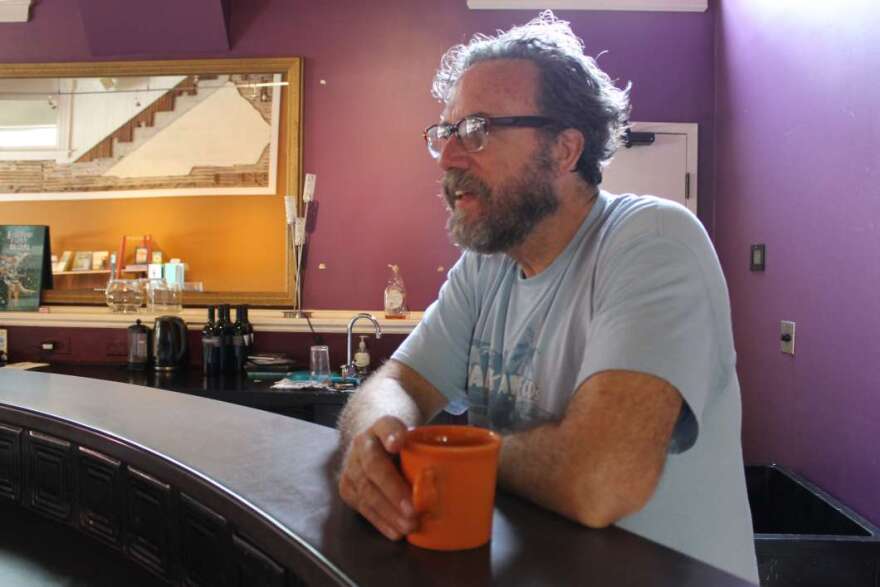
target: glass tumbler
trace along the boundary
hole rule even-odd
[[[108,283],[105,290],[105,296],[106,302],[112,312],[125,313],[135,313],[139,311],[140,307],[144,302],[144,291],[138,280],[124,279],[111,279]]]
[[[315,345],[310,348],[310,376],[312,380],[322,384],[327,384],[330,380],[330,371],[329,350],[326,345]]]
[[[160,280],[154,279],[151,283],[148,300],[148,306],[152,312],[161,313],[178,313],[182,311],[182,291],[179,284],[169,284],[164,279]]]

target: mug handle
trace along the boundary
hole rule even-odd
[[[413,484],[413,505],[417,513],[431,513],[439,500],[439,494],[437,484],[437,475],[435,469],[428,467],[418,473]]]

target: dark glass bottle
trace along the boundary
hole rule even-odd
[[[221,355],[222,349],[221,338],[215,331],[216,326],[215,317],[215,306],[208,306],[208,320],[202,330],[203,368],[204,375],[209,376],[215,376],[221,373]]]
[[[247,355],[249,356],[254,353],[254,329],[249,319],[249,309],[247,305],[241,305],[239,310],[242,314],[243,318],[241,319],[245,335],[245,341],[247,348]]]
[[[245,318],[242,310],[243,306],[236,306],[236,320],[233,326],[233,334],[232,338],[234,365],[233,370],[240,373],[244,368],[244,364],[249,353],[247,343],[247,338],[245,326]]]
[[[230,319],[230,306],[226,304],[219,305],[219,316],[214,329],[215,335],[219,337],[221,350],[220,355],[220,371],[224,373],[230,373],[234,371],[235,364],[233,342],[234,329]]]

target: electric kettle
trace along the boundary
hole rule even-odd
[[[187,328],[184,320],[176,316],[160,316],[155,319],[152,341],[152,353],[154,360],[154,366],[156,370],[165,371],[177,369],[185,366],[187,361]]]

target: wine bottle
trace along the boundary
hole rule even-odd
[[[247,343],[247,338],[245,326],[245,317],[243,311],[243,306],[239,305],[236,308],[236,319],[233,325],[233,334],[232,338],[234,363],[233,372],[241,372],[244,368],[244,364],[249,353]]]
[[[247,305],[242,305],[241,310],[243,313],[243,322],[246,339],[247,352],[248,356],[254,353],[255,332],[252,324],[249,320],[249,309]]]
[[[207,376],[217,376],[221,371],[220,361],[222,346],[221,339],[215,331],[216,326],[215,317],[215,306],[208,306],[208,320],[204,326],[201,333],[203,356],[203,374]]]
[[[234,369],[234,354],[233,341],[234,329],[230,319],[230,307],[227,303],[219,305],[219,318],[215,325],[214,332],[220,339],[221,350],[220,355],[220,371],[224,373],[231,373]]]

